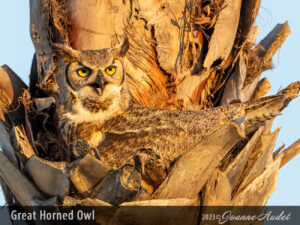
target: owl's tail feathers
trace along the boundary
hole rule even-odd
[[[283,90],[276,95],[263,98],[252,102],[246,103],[244,110],[245,120],[244,124],[246,133],[249,133],[260,127],[262,125],[267,121],[272,119],[279,115],[283,109],[287,107],[290,101],[296,98],[299,92],[300,88],[300,81],[291,84]]]

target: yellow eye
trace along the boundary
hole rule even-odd
[[[89,68],[85,67],[77,69],[77,74],[81,77],[86,77],[90,75],[91,71]]]
[[[106,68],[105,71],[108,75],[113,76],[116,72],[116,67],[114,66],[110,66]]]

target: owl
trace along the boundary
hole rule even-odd
[[[58,122],[58,130],[65,143],[71,143],[77,139],[86,139],[92,147],[96,147],[100,143],[103,138],[102,126],[104,122],[109,120],[123,112],[128,108],[130,97],[124,86],[124,74],[125,72],[123,68],[122,59],[127,50],[129,45],[127,39],[123,44],[114,48],[97,50],[77,51],[65,45],[55,44],[53,46],[57,62],[56,81],[59,88],[59,93],[54,95],[56,99],[56,114]]]
[[[96,149],[100,158],[104,164],[111,168],[118,168],[126,163],[132,163],[134,154],[140,149],[154,149],[163,158],[170,161],[192,148],[204,137],[212,133],[221,127],[240,118],[245,116],[245,132],[249,133],[256,129],[266,121],[278,115],[291,99],[291,95],[281,94],[246,103],[238,103],[226,106],[217,107],[200,111],[191,111],[169,110],[145,107],[137,103],[132,97],[126,85],[126,72],[123,65],[123,58],[129,47],[128,39],[120,45],[112,48],[97,50],[87,50],[79,51],[67,46],[58,44],[53,45],[55,57],[57,61],[56,80],[60,92],[55,95],[56,101],[56,113],[58,130],[65,143],[69,144],[82,139],[88,142],[90,146]],[[297,95],[299,87],[296,94],[293,91],[293,98]]]

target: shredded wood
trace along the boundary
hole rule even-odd
[[[265,62],[258,56],[257,57],[256,51],[252,49],[251,45],[247,45],[245,48],[245,52],[247,52],[248,59],[247,74],[243,87],[247,87],[246,86],[251,84],[255,79],[261,75],[261,73],[267,70],[269,70],[273,68],[273,65],[272,60]]]
[[[51,0],[49,1],[50,9],[50,15],[54,26],[58,31],[62,39],[62,42],[66,44],[70,44],[69,41],[69,30],[70,22],[67,15],[66,8],[67,0]]]

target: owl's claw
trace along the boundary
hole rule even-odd
[[[162,157],[158,152],[150,148],[145,148],[137,150],[137,152],[134,156],[134,160],[136,168],[140,171],[142,176],[142,180],[147,184],[146,190],[150,193],[161,184],[167,175],[168,173],[169,162]],[[151,188],[152,186],[152,190],[150,190]]]

